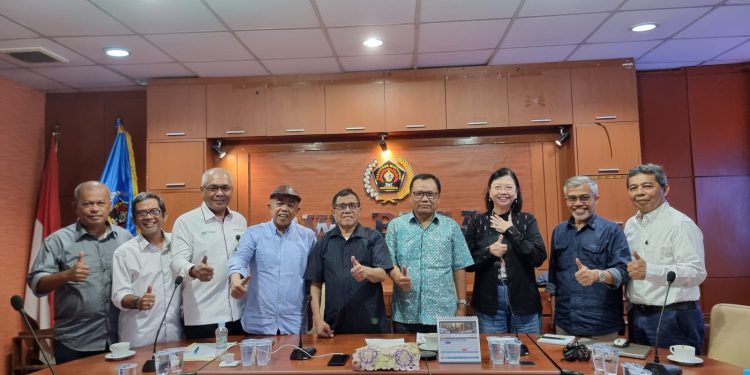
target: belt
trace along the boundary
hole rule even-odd
[[[697,307],[697,301],[686,301],[684,302],[679,302],[667,305],[663,308],[666,310],[691,310]],[[633,304],[633,307],[644,313],[657,313],[661,311],[661,306],[645,305]]]

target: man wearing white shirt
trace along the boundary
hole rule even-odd
[[[229,285],[226,272],[228,259],[235,253],[241,235],[247,227],[246,219],[239,213],[228,208],[233,188],[231,177],[226,170],[219,168],[212,168],[203,173],[201,190],[203,201],[201,206],[182,215],[176,220],[173,229],[173,249],[172,271],[185,277],[183,292],[183,309],[186,338],[193,339],[213,337],[218,322],[225,322],[231,336],[244,334],[240,321],[244,307],[244,300],[231,298]]]
[[[171,235],[161,230],[167,215],[165,204],[161,197],[148,191],[138,194],[133,200],[132,205],[133,217],[141,234],[115,249],[113,263],[112,301],[120,310],[118,329],[121,341],[130,342],[131,347],[139,347],[152,344],[164,313],[168,310],[158,341],[162,343],[184,339],[180,314],[181,294],[177,292],[171,304],[167,305],[175,287],[175,275],[170,271],[171,251]]]
[[[625,231],[633,258],[627,268],[631,280],[626,291],[631,304],[629,312],[629,337],[632,342],[653,346],[662,303],[667,292],[667,274],[671,271],[677,275],[668,296],[659,334],[659,346],[664,348],[680,344],[693,346],[700,353],[705,333],[703,315],[699,304],[700,294],[699,285],[706,279],[703,239],[701,231],[690,218],[670,206],[665,200],[670,188],[661,165],[645,164],[631,168],[627,178],[627,188],[632,202],[639,212],[626,222]]]

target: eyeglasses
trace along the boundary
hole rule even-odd
[[[586,204],[586,203],[590,203],[592,200],[592,196],[590,195],[583,195],[579,196],[567,195],[569,196],[565,196],[565,200],[569,203],[573,204],[580,200],[580,202]]]
[[[135,216],[139,219],[143,219],[150,215],[154,217],[160,216],[162,212],[161,209],[155,208],[154,209],[146,210],[140,210],[135,212]]]
[[[496,185],[491,187],[491,190],[496,191],[500,191],[511,192],[516,190],[516,187],[512,185],[508,185],[504,186],[500,185]]]
[[[215,185],[208,185],[210,186],[206,186],[203,188],[212,193],[216,193],[220,190],[225,193],[231,192],[233,188],[232,186],[228,185],[223,185],[219,186]]]
[[[431,201],[437,198],[439,194],[439,193],[434,192],[430,192],[414,191],[416,192],[412,192],[412,194],[415,198],[420,200],[425,197],[427,197],[427,199]]]
[[[352,211],[356,210],[360,207],[360,203],[341,203],[333,206],[334,209],[338,211],[342,212],[346,211],[347,208]]]

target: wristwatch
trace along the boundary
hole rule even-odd
[[[468,305],[468,303],[466,299],[458,299],[457,301],[457,305],[460,304],[462,304],[466,306]]]
[[[596,270],[598,274],[598,279],[597,281],[601,283],[604,283],[606,279],[605,274],[604,272],[600,270]]]

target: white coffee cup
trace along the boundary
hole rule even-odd
[[[122,356],[126,354],[129,350],[130,348],[130,343],[128,342],[120,342],[110,345],[110,350],[113,356]]]
[[[423,335],[424,339],[424,346],[428,347],[429,348],[437,348],[438,344],[438,338],[437,333],[428,333]]]
[[[670,352],[674,355],[677,360],[692,360],[695,356],[695,348],[691,346],[687,345],[674,345],[669,348]]]

